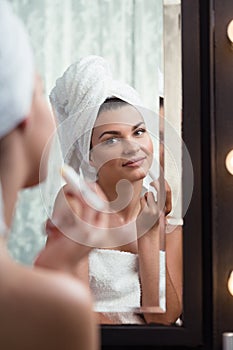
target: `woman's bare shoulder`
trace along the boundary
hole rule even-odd
[[[0,320],[4,327],[3,334],[6,334],[0,340],[0,349],[4,344],[9,349],[19,348],[26,349],[65,349],[69,350],[90,348],[95,350],[93,336],[95,334],[91,298],[87,288],[81,283],[77,281],[65,274],[60,273],[38,268],[33,269],[22,267],[17,267],[11,271],[11,279],[8,284],[7,293],[1,295],[1,313]],[[18,344],[22,344],[21,348]]]
[[[27,276],[25,276],[24,290],[24,294],[29,294],[34,296],[34,300],[41,304],[45,303],[50,310],[54,312],[54,310],[59,313],[62,313],[64,319],[65,314],[69,315],[69,309],[76,315],[76,312],[74,313],[74,308],[78,306],[79,310],[91,307],[91,297],[89,292],[87,288],[78,280],[73,278],[68,274],[56,271],[52,271],[47,269],[39,268],[35,268],[33,269],[29,269]],[[59,310],[57,310],[57,305],[59,305]],[[28,288],[25,288],[26,284]]]

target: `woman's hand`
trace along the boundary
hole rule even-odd
[[[89,206],[79,192],[73,192],[69,185],[67,185],[61,189],[56,199],[52,219],[48,219],[46,223],[47,242],[45,247],[36,258],[34,265],[44,267],[63,270],[74,274],[78,263],[93,247],[97,247],[102,245],[106,237],[108,230],[108,215],[103,212],[97,211]]]
[[[165,184],[165,190],[166,196],[164,212],[165,216],[166,216],[171,212],[172,208],[172,195],[171,188],[166,180],[164,180]]]
[[[137,233],[138,238],[142,237],[146,232],[151,231],[151,229],[158,226],[159,220],[159,209],[156,201],[152,192],[147,192],[140,200],[141,209],[136,221]]]
[[[164,178],[164,182],[160,185],[160,181],[158,180],[151,182],[150,185],[154,187],[156,189],[158,196],[160,196],[161,207],[160,210],[164,210],[165,217],[166,216],[171,212],[172,208],[172,195],[171,188],[166,180]],[[159,188],[162,187],[161,189]]]

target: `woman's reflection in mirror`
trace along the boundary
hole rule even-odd
[[[102,310],[97,315],[100,324],[137,324],[154,323],[168,325],[173,324],[182,313],[182,266],[181,227],[175,227],[166,237],[166,256],[160,245],[160,229],[166,226],[166,216],[171,210],[171,189],[167,183],[164,202],[164,212],[159,208],[154,192],[143,189],[143,180],[147,176],[153,161],[153,143],[146,123],[139,107],[143,105],[136,91],[128,85],[113,79],[108,63],[100,56],[87,56],[72,64],[57,81],[50,95],[50,100],[56,117],[61,128],[60,139],[65,161],[86,178],[98,184],[106,196],[110,208],[109,215],[109,239],[104,246],[95,248],[70,272],[82,279],[91,290],[97,309]],[[46,252],[52,242],[64,234],[55,226],[50,225],[46,245],[37,258],[36,265],[47,267]],[[137,307],[160,306],[162,301],[166,307],[165,313],[149,313],[121,312],[126,307]],[[63,199],[62,188],[57,197],[54,208],[54,214]],[[167,288],[159,289],[159,282],[164,279]],[[154,180],[149,188],[158,190],[158,184]],[[65,121],[70,122],[62,128]]]

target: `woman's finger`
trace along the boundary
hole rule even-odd
[[[172,194],[171,189],[167,181],[165,179],[165,188],[166,194],[165,211],[165,215],[167,215],[171,212],[172,208]]]
[[[172,208],[172,195],[171,188],[166,180],[164,178],[164,195],[166,195],[165,199],[164,208],[165,215],[167,215],[171,212]],[[160,189],[159,181],[157,180],[154,181],[149,184],[154,187],[159,193]]]
[[[156,203],[154,195],[152,192],[148,192],[145,194],[146,198],[145,196],[148,206],[151,208],[157,208],[157,201]]]

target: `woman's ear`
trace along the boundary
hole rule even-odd
[[[17,127],[19,130],[24,131],[26,131],[24,130],[28,127],[29,121],[29,117],[25,117],[25,119],[20,122]]]
[[[89,156],[89,161],[90,165],[94,167],[95,166],[94,163],[92,156],[92,153],[90,149]]]

